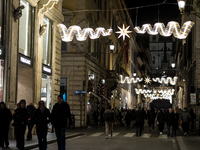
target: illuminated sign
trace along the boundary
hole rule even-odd
[[[47,73],[51,74],[51,69],[47,67],[43,66],[43,71]]]
[[[31,65],[31,60],[28,59],[21,56],[20,58],[20,62],[25,63],[23,64]]]

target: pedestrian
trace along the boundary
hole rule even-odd
[[[143,129],[144,121],[146,115],[142,109],[141,111],[141,107],[138,107],[138,109],[135,114],[136,124],[136,134],[137,138],[138,136],[142,136],[141,135]],[[139,130],[139,135],[138,133],[138,128]]]
[[[106,134],[106,139],[108,139],[108,135],[110,130],[111,136],[112,139],[113,129],[113,124],[115,121],[115,117],[114,112],[115,111],[111,110],[111,106],[109,105],[107,110],[105,110],[104,115],[105,124]]]
[[[1,119],[0,128],[0,147],[2,147],[3,149],[5,143],[5,147],[8,148],[9,146],[8,136],[9,130],[9,126],[12,119],[12,115],[11,112],[6,106],[4,102],[1,102],[0,105],[0,121]]]
[[[194,123],[196,118],[196,114],[194,112],[192,108],[189,113],[191,118],[191,130],[193,133],[194,129]]]
[[[98,124],[99,111],[98,111],[96,107],[93,113],[93,116],[95,125],[99,125]]]
[[[34,124],[33,120],[31,119],[32,120],[28,120],[27,124],[28,128],[27,141],[32,140],[32,131]],[[29,118],[33,118],[32,117],[36,109],[32,104],[31,102],[27,107],[28,112],[29,110],[29,116],[30,114]]]
[[[174,114],[171,107],[170,109],[169,107],[169,111],[166,116],[166,119],[168,131],[168,136],[174,137],[173,136],[173,130],[174,118]]]
[[[125,118],[127,127],[130,127],[130,124],[132,120],[132,116],[129,110],[128,111],[126,114]]]
[[[63,99],[63,95],[59,95],[57,98],[57,103],[53,106],[52,113],[52,123],[55,129],[57,140],[58,150],[65,150],[65,134],[66,128],[68,124],[68,121],[67,121],[69,118],[69,125],[72,129],[72,120],[70,111],[70,107],[69,107],[68,103],[64,102]]]
[[[182,113],[181,119],[182,121],[182,127],[184,134],[184,136],[188,136],[189,132],[189,125],[191,117],[188,111],[187,112],[187,108],[185,107]]]
[[[179,125],[179,115],[177,111],[178,110],[174,110],[174,115],[173,128],[173,135],[176,136],[176,130],[178,129]]]
[[[28,110],[26,108],[26,102],[23,98],[20,102],[20,108],[17,108],[14,113],[13,115],[13,119],[14,121],[13,125],[15,129],[16,143],[17,148],[21,150],[24,150],[24,138],[27,122],[29,115]]]
[[[158,112],[157,120],[159,124],[158,123],[160,134],[161,136],[163,134],[165,119],[165,115],[162,109],[161,109],[159,113]]]
[[[40,106],[36,109],[36,110],[31,120],[36,124],[36,128],[37,136],[38,140],[39,150],[46,150],[47,148],[47,137],[46,139],[47,135],[48,125],[49,124],[51,119],[50,114],[50,112],[48,108],[46,108],[44,101],[39,101],[38,105]]]
[[[148,114],[148,122],[150,129],[150,131],[154,131],[154,126],[155,122],[156,114],[154,110],[155,109],[150,109],[150,110]]]

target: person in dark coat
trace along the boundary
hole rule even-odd
[[[23,150],[24,150],[24,138],[27,122],[29,117],[29,113],[27,109],[26,108],[26,102],[23,98],[20,102],[20,108],[17,108],[14,113],[13,115],[13,119],[14,121],[13,125],[15,129],[16,143],[18,149]]]
[[[128,111],[125,117],[127,127],[130,127],[130,123],[131,123],[133,117],[132,116],[130,112],[131,111]]]
[[[191,121],[190,119],[191,123],[191,131],[194,131],[194,123],[196,118],[196,114],[194,112],[192,108],[189,113],[190,113]]]
[[[141,136],[142,131],[144,123],[144,120],[146,115],[143,110],[142,111],[140,106],[138,109],[138,112],[137,110],[135,114],[136,124],[136,136],[138,136],[136,137]],[[138,134],[138,128],[139,130],[139,136]]]
[[[166,115],[166,119],[168,130],[168,136],[174,137],[173,136],[173,131],[174,117],[174,113],[172,112],[172,108],[169,108],[169,111]]]
[[[159,123],[159,128],[160,134],[162,134],[164,129],[165,117],[165,115],[162,109],[161,109],[159,113],[158,114],[157,120]]]
[[[9,131],[9,126],[12,119],[12,115],[11,112],[6,106],[4,102],[1,102],[0,105],[0,121],[1,119],[0,128],[0,147],[2,147],[3,149],[5,143],[6,148],[7,147],[9,147],[8,135]]]
[[[52,123],[55,128],[56,136],[57,138],[58,150],[65,150],[65,133],[67,125],[68,124],[67,119],[69,119],[69,127],[70,125],[72,129],[72,120],[71,116],[70,109],[69,105],[65,102],[63,100],[63,95],[59,95],[57,98],[57,103],[53,106],[52,115]]]
[[[154,131],[154,126],[155,122],[156,114],[154,110],[155,109],[151,109],[150,111],[149,109],[148,116],[148,123],[150,128],[150,132],[151,130]]]
[[[32,118],[32,120],[36,125],[36,129],[38,140],[39,150],[46,150],[47,148],[47,134],[48,126],[47,126],[50,122],[51,118],[49,109],[45,107],[45,105],[44,101],[39,101],[38,105],[40,106],[36,109],[36,110]]]
[[[173,121],[174,119],[173,124],[173,135],[176,136],[176,130],[178,129],[179,125],[179,113],[178,115],[177,110],[174,110],[174,117]]]
[[[187,112],[187,108],[185,107],[182,113],[181,118],[182,122],[182,126],[184,134],[184,136],[188,136],[189,132],[189,125],[191,117],[188,111]]]
[[[28,120],[27,124],[28,128],[27,140],[32,140],[32,131],[34,124],[35,123],[31,120]],[[29,118],[33,118],[32,117],[36,109],[32,104],[31,102],[27,107],[27,111],[28,110],[30,115]]]

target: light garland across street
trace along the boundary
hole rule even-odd
[[[163,78],[157,78],[159,77],[155,78],[152,78],[153,81],[156,82],[163,84],[162,83],[166,84],[170,83],[171,85],[175,85],[177,81],[178,77],[175,76],[174,78],[169,77],[165,78],[161,77]]]
[[[101,36],[99,35],[106,36],[110,36],[112,34],[113,30],[114,29],[109,29],[105,30],[105,28],[101,27],[96,28],[95,31],[91,28],[84,28],[82,31],[81,27],[80,27],[76,25],[70,26],[67,30],[67,27],[63,24],[58,24],[57,26],[59,30],[61,37],[62,41],[67,42],[71,42],[73,39],[75,35],[77,37],[75,38],[79,41],[83,41],[87,40],[88,35],[90,38],[91,39],[97,39]]]
[[[152,90],[140,89],[135,88],[136,94],[143,94],[152,93]]]
[[[153,29],[152,26],[150,24],[146,24],[142,25],[142,26],[141,30],[140,27],[135,27],[134,30],[138,33],[143,34],[147,32],[148,34],[153,35],[157,35],[159,32],[161,36],[163,36],[168,37],[172,35],[170,34],[173,34],[175,38],[179,39],[183,39],[187,38],[187,37],[190,32],[192,27],[193,27],[194,23],[195,22],[189,21],[185,22],[181,28],[180,27],[179,23],[174,21],[170,21],[167,25],[166,29],[165,26],[163,23],[155,23]]]
[[[137,83],[143,81],[143,78],[138,78],[140,77],[134,78],[135,77],[129,78],[131,77],[125,77],[124,80],[122,75],[118,75],[120,76],[120,81],[119,82],[123,84],[126,82],[129,84],[133,83]]]

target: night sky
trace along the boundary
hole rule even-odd
[[[170,21],[175,21],[179,22],[179,18],[180,12],[177,4],[177,0],[166,0],[166,2],[167,3],[172,3],[174,4],[165,4],[159,5],[159,22],[161,22],[165,24],[165,25]],[[138,15],[137,26],[141,26],[146,23],[149,23],[153,25],[157,22],[158,22],[158,5],[156,6],[144,8],[139,8],[138,11]],[[134,7],[144,6],[161,3],[165,1],[165,0],[126,0],[127,8]],[[130,14],[134,25],[135,25],[136,19],[136,9],[134,9],[129,11]]]

